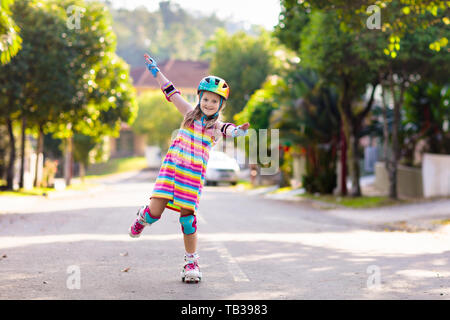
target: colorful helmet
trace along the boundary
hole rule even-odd
[[[219,77],[214,76],[210,75],[202,79],[199,84],[198,89],[198,93],[200,93],[200,91],[209,91],[217,94],[227,100],[229,95],[230,90],[228,85],[225,80]]]

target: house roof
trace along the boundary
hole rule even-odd
[[[197,88],[201,79],[209,74],[209,63],[205,62],[186,60],[181,60],[169,59],[158,65],[158,66],[161,71],[176,87],[183,88]],[[144,66],[131,69],[130,74],[133,80],[133,85],[136,87],[144,87],[159,88],[158,84],[145,66]]]

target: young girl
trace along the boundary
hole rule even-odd
[[[195,108],[182,97],[179,90],[161,73],[154,59],[144,54],[146,64],[149,70],[156,79],[168,101],[172,102],[184,117],[182,124],[165,157],[154,186],[149,205],[142,206],[137,213],[137,218],[130,228],[129,233],[131,237],[139,237],[145,226],[150,225],[159,220],[166,207],[180,213],[179,220],[184,237],[185,253],[184,259],[185,263],[181,273],[182,281],[189,282],[199,282],[202,276],[198,265],[197,242],[197,223],[196,214],[204,182],[206,169],[210,151],[222,136],[236,137],[247,135],[249,123],[238,126],[231,123],[224,123],[218,120],[219,113],[225,106],[230,90],[225,80],[215,76],[208,76],[202,79],[198,87],[199,102]]]

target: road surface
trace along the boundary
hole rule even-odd
[[[3,203],[0,209],[0,299],[234,299],[449,299],[450,291],[450,233],[447,228],[421,232],[387,231],[380,216],[391,217],[397,210],[380,211],[322,210],[302,201],[273,200],[225,186],[205,187],[201,198],[198,222],[200,265],[204,280],[198,284],[182,284],[179,274],[183,263],[184,246],[177,213],[167,209],[159,222],[145,229],[143,235],[137,239],[130,238],[127,233],[138,207],[148,201],[157,172],[145,171],[105,180],[92,190],[68,193],[53,197],[0,198]],[[450,218],[450,212],[436,209],[433,218]],[[430,205],[422,211],[431,210]]]

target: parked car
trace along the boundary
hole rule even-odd
[[[159,169],[162,163],[161,150],[159,146],[147,146],[145,149],[145,154],[147,161],[148,168],[153,169]]]
[[[232,185],[236,185],[239,179],[239,175],[240,169],[238,164],[236,160],[225,153],[220,151],[211,151],[210,154],[205,177],[205,181],[206,185],[216,185],[220,182],[228,182],[232,184]]]

